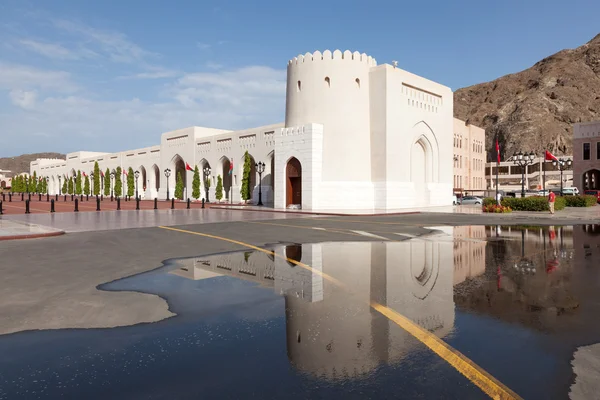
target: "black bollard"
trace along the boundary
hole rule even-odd
[[[83,201],[83,195],[80,195],[80,201]]]
[[[100,196],[101,201],[103,201],[103,195]]]
[[[29,214],[30,212],[30,206],[29,201],[31,200],[25,200],[25,214]]]
[[[97,197],[96,200],[96,207],[97,205],[96,211],[101,211],[100,204],[100,198]]]
[[[188,197],[187,202],[187,209],[190,209],[190,200]]]
[[[78,205],[79,199],[75,198],[74,201],[74,212],[79,212],[78,207]]]
[[[86,201],[89,201],[89,195],[86,194]]]
[[[28,200],[31,201],[31,193],[29,193],[28,196]]]
[[[203,210],[205,207],[205,200],[206,199],[202,198],[202,202],[201,207]]]
[[[68,201],[67,200],[67,195],[64,195],[64,202]]]
[[[41,203],[42,197],[41,193],[40,192],[38,201],[40,201]]]
[[[24,193],[21,193],[21,201],[24,201]]]
[[[4,214],[3,213],[3,203],[4,202],[0,201],[0,215]]]
[[[154,210],[157,210],[158,209],[157,204],[157,198],[155,198],[154,201]]]
[[[172,198],[171,203],[171,209],[175,209],[175,200],[176,199]]]
[[[55,197],[55,201],[58,202],[58,194],[56,194]]]
[[[74,201],[74,194],[71,194],[71,201]]]
[[[138,196],[136,199],[136,210],[140,210],[140,200]]]
[[[110,199],[111,203],[113,200],[113,196],[112,193],[110,198],[111,200]]]
[[[55,212],[55,201],[56,200],[52,199],[50,205],[51,203],[50,211],[51,213]]]
[[[120,207],[120,198],[118,197],[116,198],[117,204],[117,210],[118,210],[122,209]]]
[[[9,202],[12,202],[12,193],[9,193]]]
[[[48,203],[50,199],[49,198],[49,194],[47,194],[46,202],[47,201]]]

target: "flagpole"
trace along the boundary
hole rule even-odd
[[[499,182],[499,170],[500,156],[497,133],[496,133],[495,137],[496,149],[496,158],[497,162],[496,173],[496,201],[497,205],[500,205],[499,196],[498,198],[499,190],[499,186],[498,188]]]

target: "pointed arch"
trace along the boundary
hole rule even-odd
[[[183,159],[179,154],[175,154],[172,158],[170,162],[171,175],[168,182],[169,190],[173,189],[172,190],[171,194],[174,194],[177,180],[179,175],[180,175],[183,182],[184,194],[184,199],[186,195],[187,183],[187,171],[185,167],[185,163]]]
[[[219,159],[217,175],[221,175],[222,179],[223,190],[224,198],[227,200],[231,200],[231,190],[233,183],[233,171],[230,175],[231,160],[226,156],[223,156]],[[216,182],[212,182],[215,183],[215,189],[216,187]]]
[[[302,167],[300,161],[295,157],[290,157],[286,163],[286,190],[285,188],[286,207],[293,205],[302,205]]]

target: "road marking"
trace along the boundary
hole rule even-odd
[[[254,224],[268,225],[288,227],[304,229],[319,230],[326,231],[330,232],[356,236],[363,236],[363,235],[335,228],[327,228],[307,226],[295,225],[291,224],[273,223],[262,222],[252,221],[242,221],[244,222]]]
[[[369,302],[371,307],[405,330],[451,365],[459,372],[493,399],[522,399],[518,395],[464,355],[446,343],[441,339],[392,309],[375,302]],[[158,227],[163,229],[210,238],[236,244],[278,257],[319,275],[342,288],[348,289],[344,283],[321,271],[314,269],[308,265],[289,258],[281,256],[263,248],[239,241],[215,235],[163,226]]]
[[[366,236],[380,239],[389,240],[388,238],[374,234],[369,232],[357,230],[354,230],[350,232],[354,232],[364,236]]]

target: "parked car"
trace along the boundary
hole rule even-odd
[[[465,196],[461,198],[460,204],[464,205],[469,204],[475,204],[480,205],[483,203],[483,199],[475,196]]]
[[[565,187],[567,188],[563,188],[563,195],[579,195],[579,191],[577,187]]]
[[[596,197],[597,198],[597,202],[600,203],[600,190],[585,190],[584,193],[586,195],[591,195]]]

